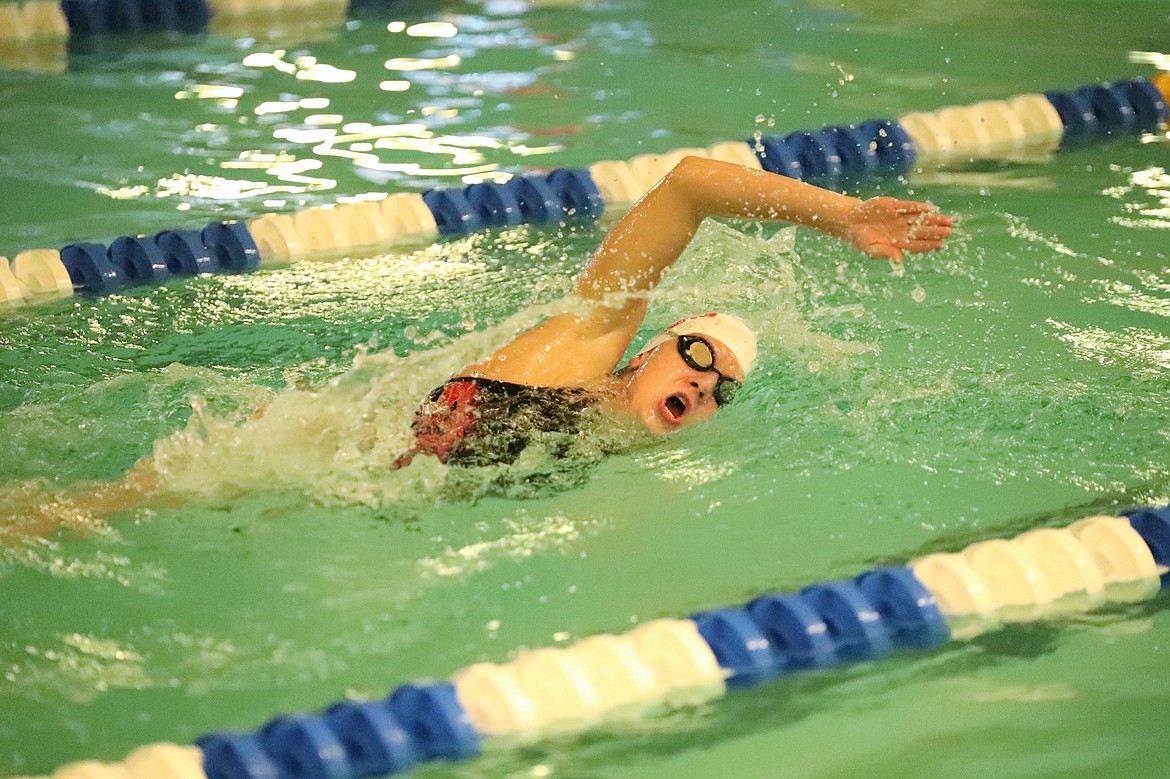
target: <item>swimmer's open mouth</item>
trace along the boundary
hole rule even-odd
[[[664,415],[669,422],[674,423],[680,422],[687,409],[687,405],[685,400],[682,395],[674,394],[665,399],[661,404]]]

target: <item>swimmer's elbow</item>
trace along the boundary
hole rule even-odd
[[[717,165],[715,161],[696,156],[688,155],[677,162],[655,189],[660,190],[659,199],[670,204],[669,209],[675,215],[686,214],[696,223],[708,214],[704,204],[706,200],[704,194],[711,186],[713,176],[717,175]]]
[[[712,169],[711,160],[692,155],[688,155],[679,160],[664,178],[665,182],[686,188],[693,187],[698,181],[709,176]]]

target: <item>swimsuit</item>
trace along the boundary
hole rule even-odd
[[[414,445],[394,463],[394,467],[404,467],[419,453],[431,454],[445,464],[475,466],[514,462],[536,434],[561,434],[554,447],[553,454],[560,457],[567,452],[569,440],[579,429],[582,413],[596,405],[596,400],[583,389],[533,386],[480,378],[458,377],[433,390],[417,410],[412,426]]]

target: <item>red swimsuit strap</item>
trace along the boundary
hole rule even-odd
[[[441,396],[442,400],[450,405],[453,410],[458,404],[463,403],[474,406],[479,386],[476,381],[469,379],[455,379],[450,381],[445,385]]]

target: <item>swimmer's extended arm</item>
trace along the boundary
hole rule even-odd
[[[923,203],[881,197],[864,201],[770,173],[720,161],[687,156],[611,229],[576,283],[574,294],[599,303],[586,318],[567,314],[554,317],[523,334],[484,363],[468,368],[463,374],[545,386],[580,386],[616,367],[646,314],[647,303],[643,296],[608,305],[602,302],[609,295],[650,291],[689,244],[703,219],[709,216],[787,222],[812,228],[845,240],[871,256],[898,260],[907,252],[923,252],[942,248],[952,222]]]

